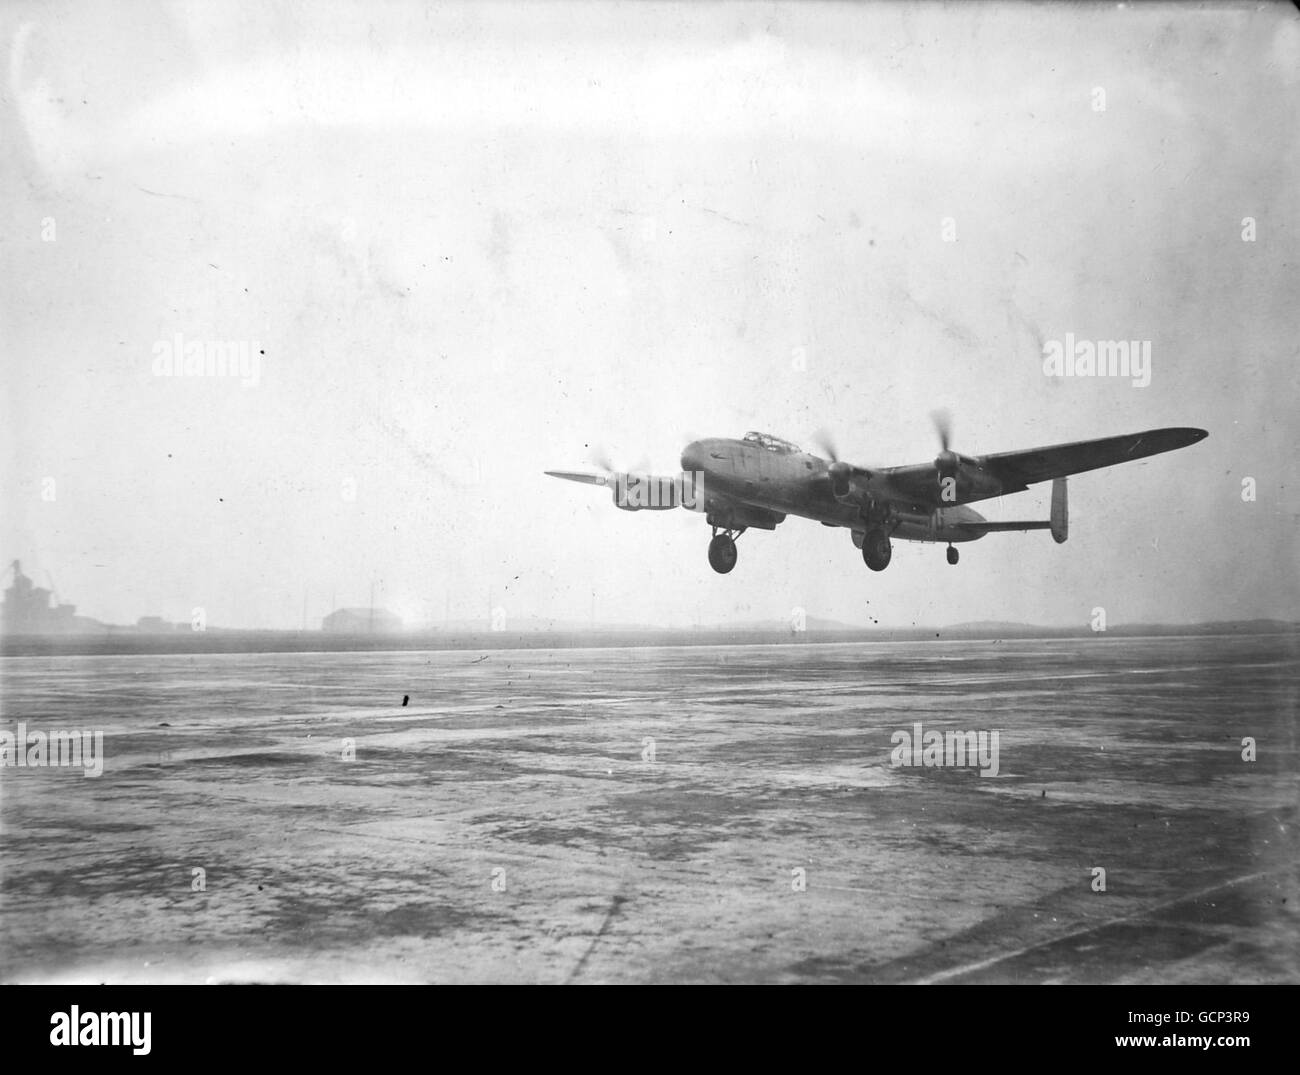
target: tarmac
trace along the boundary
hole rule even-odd
[[[1037,983],[1267,983],[1300,981],[1300,754],[1296,732],[1300,676],[1294,636],[1109,638],[1077,640],[484,651],[3,658],[0,732],[103,731],[102,774],[40,764],[0,769],[0,979],[6,982]],[[983,758],[911,749],[918,725],[985,748]]]

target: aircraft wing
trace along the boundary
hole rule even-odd
[[[979,459],[983,467],[1008,486],[1025,486],[1172,451],[1200,441],[1208,435],[1207,431],[1193,428],[1166,428],[1100,439],[1068,443],[1041,448],[983,456]]]
[[[576,482],[601,486],[613,486],[615,482],[615,476],[607,473],[596,473],[585,471],[569,471],[549,470],[544,472],[546,475]]]
[[[975,457],[961,457],[961,473],[972,480],[959,477],[960,494],[954,503],[965,503],[1025,490],[1030,485],[1179,449],[1204,439],[1209,434],[1203,429],[1181,427],[1159,429],[1112,437]],[[938,498],[938,477],[935,464],[929,463],[873,471],[873,478],[883,495],[943,506]]]

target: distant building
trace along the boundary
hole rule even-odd
[[[97,621],[75,615],[76,605],[63,603],[50,606],[51,590],[34,586],[31,579],[22,573],[20,562],[16,560],[12,562],[13,581],[5,591],[3,605],[0,609],[0,631],[6,634],[53,634],[103,629]]]
[[[322,620],[322,630],[326,632],[354,634],[392,632],[401,630],[403,625],[401,618],[388,610],[365,608],[346,608],[334,611]]]

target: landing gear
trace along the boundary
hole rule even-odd
[[[959,558],[959,553],[957,549],[950,544],[946,551],[946,557],[949,565],[957,565]]]
[[[730,572],[734,567],[738,558],[738,554],[734,540],[723,533],[713,537],[710,543],[708,551],[708,559],[711,567],[717,572],[723,574]]]
[[[720,534],[715,526],[713,536],[708,549],[708,558],[710,566],[718,573],[723,574],[730,572],[737,563],[738,554],[734,538],[744,531],[725,531]]]
[[[876,527],[865,531],[862,547],[863,559],[867,566],[874,571],[882,571],[888,566],[892,557],[892,546],[888,533],[882,528]]]

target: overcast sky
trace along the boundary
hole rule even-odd
[[[1297,616],[1298,246],[1300,25],[1293,7],[610,5],[242,4],[7,4],[0,155],[3,506],[0,552],[89,615],[120,624],[150,613],[184,621],[200,605],[215,626],[294,627],[370,597],[409,619],[509,616],[663,624],[813,617],[896,626],[988,619],[1080,625],[1101,605],[1111,623]],[[888,571],[868,572],[847,533],[798,519],[741,537],[736,571],[719,577],[707,565],[708,526],[691,512],[623,514],[603,491],[544,478],[543,468],[582,466],[599,454],[673,473],[687,439],[765,430],[802,443],[824,427],[851,461],[886,466],[933,459],[935,407],[953,412],[956,450],[975,455],[1166,426],[1203,426],[1210,439],[1176,453],[1071,479],[1071,540],[1058,547],[1045,532],[989,535],[949,568],[941,547],[897,542]],[[1042,345],[1066,337],[1152,341],[1151,382],[1045,377]],[[157,377],[158,345],[187,341],[243,341],[261,354],[255,378]],[[1046,518],[1049,487],[978,506],[990,519]],[[1242,501],[1242,478],[1256,479],[1257,501]]]

